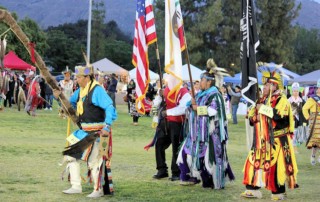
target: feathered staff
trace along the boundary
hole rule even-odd
[[[4,68],[4,66],[3,62],[5,54],[6,48],[6,43],[7,45],[6,38],[6,34],[2,40],[0,37],[0,64],[1,68]]]
[[[209,72],[209,74],[214,74],[215,76],[215,87],[216,85],[219,89],[223,84],[223,76],[230,76],[225,68],[218,67],[212,58],[211,58],[207,60],[207,72]]]
[[[3,78],[2,71],[4,67],[4,66],[3,62],[6,48],[6,34],[2,40],[0,36],[0,93],[2,93],[3,81],[4,81]]]
[[[31,55],[30,49],[27,47],[29,47],[30,41],[26,35],[21,29],[20,27],[15,20],[8,11],[1,9],[0,10],[0,22],[3,22],[9,26],[11,30],[17,37],[22,43],[30,55]],[[48,69],[43,61],[41,57],[35,49],[34,52],[34,56],[36,60],[35,63],[43,77],[51,88],[54,90],[60,90],[57,82],[53,76],[50,73]],[[61,101],[63,107],[67,114],[72,120],[75,123],[81,128],[81,126],[77,116],[76,115],[75,111],[72,107],[69,102],[66,98],[63,93],[60,93],[59,98]]]

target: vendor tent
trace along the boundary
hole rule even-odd
[[[288,85],[288,83],[292,80],[300,77],[301,76],[289,70],[284,68],[285,67],[279,67],[279,68],[283,73],[289,77],[290,78],[284,78],[284,85]],[[241,81],[242,73],[237,73],[239,74],[235,74],[234,77],[224,77],[224,82],[226,83],[241,84]],[[262,84],[262,75],[259,71],[257,72],[258,82],[260,84]],[[277,65],[274,63],[268,63],[268,67],[271,67]]]
[[[320,77],[320,70],[316,70],[316,71],[311,72],[307,74],[301,76],[292,80],[291,82],[290,80],[290,83],[297,82],[301,85],[308,86],[312,85],[316,85],[317,83],[317,81]]]
[[[190,64],[190,68],[193,81],[200,80],[200,75],[205,71],[200,69],[199,68],[194,66],[195,65]],[[185,81],[190,81],[188,68],[188,64],[186,64],[182,66],[182,80]],[[167,74],[165,72],[164,77],[165,79]]]
[[[150,81],[154,82],[155,81],[158,79],[159,79],[159,75],[158,74],[154,72],[149,69],[149,73]],[[133,68],[133,69],[129,71],[130,80],[131,79],[137,80],[136,79],[136,68]]]
[[[18,57],[13,51],[9,51],[9,53],[4,56],[4,61],[3,61],[5,69],[6,68],[8,68],[14,70],[25,70],[23,71],[30,70],[35,71],[36,69],[35,67],[27,63]]]
[[[98,68],[100,72],[101,71],[106,74],[110,74],[115,73],[113,74],[124,76],[128,75],[128,71],[125,69],[119,66],[106,58],[105,58],[100,60],[96,62],[95,62],[92,64],[95,70],[95,72]]]

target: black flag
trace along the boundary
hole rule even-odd
[[[240,53],[241,62],[242,82],[242,94],[243,98],[247,100],[250,104],[254,104],[257,97],[257,79],[256,56],[256,50],[259,45],[259,40],[256,28],[256,19],[255,15],[254,10],[253,0],[242,0],[242,17],[240,21],[241,42]]]

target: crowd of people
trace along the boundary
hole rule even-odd
[[[154,179],[168,178],[172,181],[178,181],[184,186],[202,183],[203,188],[223,189],[227,182],[235,179],[228,156],[227,147],[229,137],[228,128],[228,123],[238,124],[237,111],[241,96],[241,87],[236,85],[233,90],[230,85],[222,85],[217,76],[218,71],[215,66],[208,66],[206,71],[202,74],[200,80],[193,83],[194,89],[190,89],[189,85],[182,85],[176,92],[172,93],[168,83],[157,81],[156,85],[149,84],[146,100],[150,103],[149,115],[153,115],[152,125],[155,130],[153,142],[145,148],[155,147],[155,159],[157,172],[153,175]],[[89,172],[88,176],[93,180],[93,192],[87,196],[93,198],[113,194],[113,187],[110,166],[112,138],[111,126],[117,117],[115,98],[116,89],[118,81],[116,75],[95,77],[92,65],[75,67],[74,79],[70,78],[73,73],[67,68],[63,73],[64,79],[59,82],[60,90],[52,90],[40,76],[35,76],[33,71],[27,74],[19,75],[12,72],[5,75],[7,80],[5,91],[1,92],[5,107],[11,107],[13,103],[25,102],[25,109],[28,114],[35,116],[35,110],[40,106],[47,110],[52,110],[53,97],[59,101],[59,96],[63,93],[75,108],[82,128],[73,132],[67,139],[70,145],[65,152],[65,159],[70,176],[71,187],[62,192],[66,194],[77,194],[82,192],[79,161],[83,159],[87,164]],[[263,87],[255,104],[250,107],[246,116],[253,130],[253,141],[247,158],[244,163],[244,171],[243,182],[245,189],[241,196],[247,198],[263,198],[260,188],[264,187],[270,191],[272,200],[283,200],[286,196],[286,182],[288,188],[298,188],[297,179],[298,168],[295,156],[298,151],[298,146],[304,142],[311,151],[311,164],[316,165],[316,154],[320,145],[320,133],[318,129],[320,125],[320,78],[315,93],[305,100],[301,96],[299,83],[292,83],[292,94],[286,96],[281,74],[277,69],[261,70],[263,75]],[[140,115],[137,110],[135,102],[136,98],[136,85],[134,80],[130,80],[127,86],[127,92],[125,99],[128,103],[128,112],[132,118],[132,125],[137,126]],[[166,162],[166,150],[172,145],[171,162],[170,169]],[[105,140],[107,147],[101,150],[101,144]],[[59,104],[62,112],[63,107]]]

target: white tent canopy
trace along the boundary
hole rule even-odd
[[[154,72],[149,69],[149,73],[150,81],[153,82],[157,80],[158,78],[159,80],[159,74],[158,74]],[[136,68],[133,68],[133,69],[129,71],[130,80],[131,79],[137,80],[136,79]]]
[[[96,62],[95,62],[92,64],[96,72],[97,68],[98,69],[102,72],[108,74],[115,73],[113,74],[124,76],[128,75],[128,71],[114,63],[106,58],[100,60]]]
[[[320,70],[315,70],[315,71],[308,73],[297,78],[293,79],[291,83],[296,82],[297,82],[301,85],[305,86],[316,85],[317,83],[317,81],[320,77]]]
[[[205,71],[200,69],[199,68],[194,66],[195,65],[190,64],[191,73],[193,81],[200,80],[200,75]],[[186,64],[182,66],[182,80],[185,81],[190,81],[188,68],[188,64]],[[165,72],[164,77],[165,79],[167,74]]]

